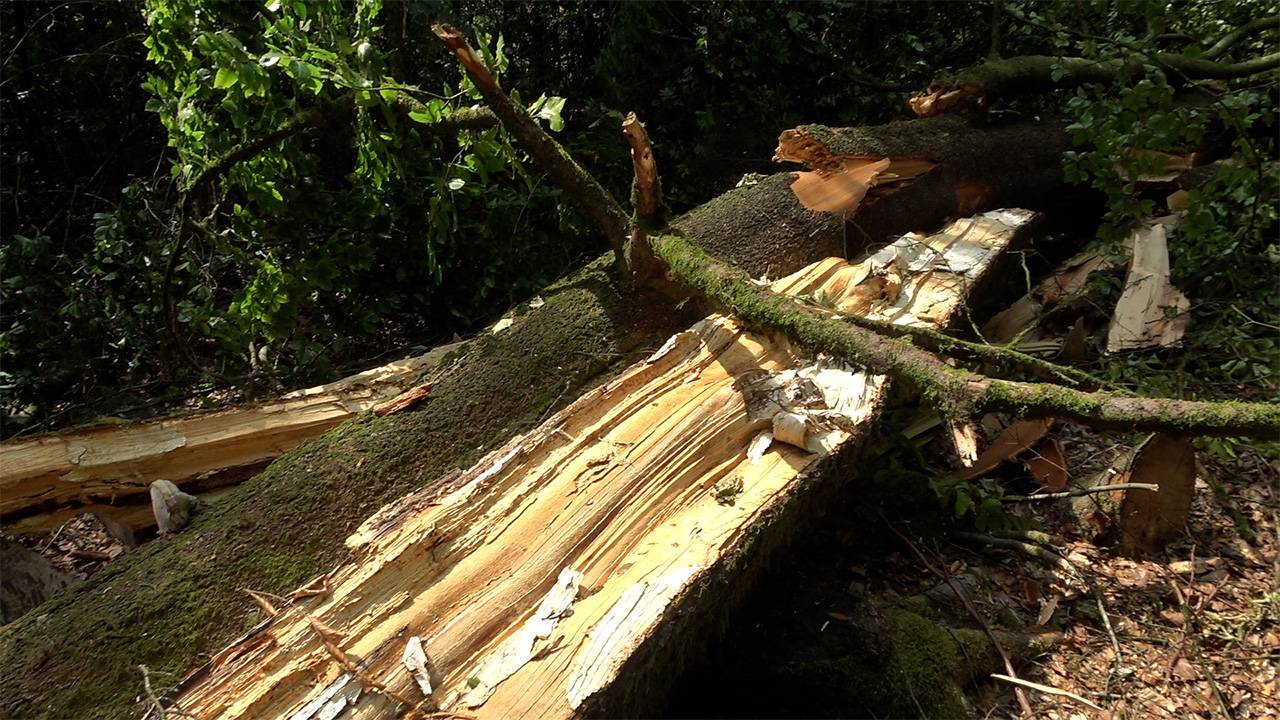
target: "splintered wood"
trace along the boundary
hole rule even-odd
[[[887,390],[886,379],[828,359],[807,357],[784,339],[747,332],[731,318],[714,314],[672,338],[652,356],[578,399],[533,431],[498,448],[469,470],[384,507],[346,541],[356,558],[329,574],[329,594],[284,608],[187,680],[176,707],[202,718],[369,718],[390,716],[400,697],[419,703],[419,709],[498,718],[551,718],[610,711],[605,696],[645,686],[645,668],[625,667],[667,621],[694,611],[710,580],[734,571],[721,561],[748,551],[753,530],[807,488],[804,478],[820,458],[838,450],[875,418]],[[858,265],[830,258],[773,284],[775,291],[826,299],[836,307],[855,306],[877,318],[933,326],[943,324],[1032,214],[1014,209],[963,220],[930,237],[906,236]],[[655,643],[650,652],[683,652],[683,648]],[[873,294],[857,291],[866,282],[881,288]],[[894,273],[893,288],[878,279]]]
[[[821,142],[800,127],[782,132],[773,158],[775,162],[798,162],[810,167],[811,171],[795,172],[790,189],[806,209],[851,217],[869,195],[886,194],[902,187],[933,168],[936,163],[922,158],[897,158],[845,155],[834,154]]]
[[[0,518],[9,532],[28,533],[48,531],[78,513],[96,512],[139,529],[153,523],[146,493],[152,480],[169,480],[180,486],[194,484],[204,491],[238,481],[298,444],[396,395],[455,346],[444,346],[426,354],[385,365],[329,384],[290,393],[275,401],[159,420],[92,427],[0,444]]]
[[[1190,322],[1190,300],[1171,284],[1166,230],[1177,225],[1176,215],[1154,220],[1133,232],[1129,239],[1132,255],[1126,283],[1112,318],[1107,341],[1107,352],[1167,346],[1181,340]]]

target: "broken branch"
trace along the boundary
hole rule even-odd
[[[1105,382],[1087,372],[1070,367],[1053,363],[1013,349],[958,339],[930,328],[901,325],[856,315],[848,314],[840,317],[847,322],[888,337],[908,337],[916,347],[957,359],[989,363],[1003,369],[1025,371],[1041,379],[1087,390],[1099,389],[1105,386]]]
[[[1158,492],[1159,485],[1148,483],[1115,483],[1084,488],[1067,491],[1026,496],[1007,496],[1001,499],[1006,502],[1020,502],[1063,499],[1104,492],[1133,489],[1140,489]]]
[[[459,30],[446,24],[432,24],[432,32],[455,56],[490,108],[507,130],[560,187],[566,190],[581,206],[598,229],[605,235],[614,251],[616,263],[623,278],[627,277],[627,264],[624,243],[629,224],[626,214],[618,203],[592,176],[579,166],[559,144],[542,130],[531,116],[521,108],[500,88],[484,63]]]
[[[1280,28],[1280,16],[1259,18],[1249,22],[1225,34],[1211,47],[1201,54],[1201,58],[1207,60],[1216,60],[1240,43],[1249,36],[1262,31]]]
[[[983,412],[1006,411],[1023,416],[1049,416],[1073,420],[1102,429],[1145,430],[1161,429],[1196,435],[1271,437],[1280,436],[1280,404],[1194,401],[1121,396],[1103,392],[1087,392],[1047,383],[1027,383],[995,379],[950,367],[935,356],[901,339],[895,340],[841,320],[755,285],[745,273],[713,258],[680,235],[664,235],[653,239],[654,250],[681,283],[754,325],[786,334],[814,351],[823,352],[914,382],[947,418],[974,417]]]
[[[1150,55],[1099,61],[1087,58],[1036,55],[990,60],[962,71],[950,78],[937,81],[910,99],[910,107],[919,117],[933,117],[972,102],[982,107],[991,97],[1037,93],[1089,84],[1112,85],[1142,72],[1148,61],[1174,71],[1187,80],[1217,79],[1222,80],[1241,78],[1268,72],[1280,67],[1280,52],[1236,63],[1225,63],[1173,53],[1150,53]]]

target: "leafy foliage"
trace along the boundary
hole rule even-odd
[[[1082,87],[1066,100],[1065,108],[1074,121],[1068,128],[1080,149],[1066,154],[1063,165],[1069,180],[1088,184],[1105,195],[1107,208],[1099,232],[1100,248],[1119,255],[1127,233],[1140,219],[1163,212],[1168,188],[1141,179],[1164,174],[1168,157],[1189,157],[1198,163],[1216,160],[1207,181],[1191,191],[1185,202],[1186,216],[1168,243],[1173,283],[1193,299],[1192,321],[1183,349],[1171,352],[1119,356],[1104,370],[1110,378],[1149,393],[1167,395],[1270,395],[1280,384],[1280,349],[1275,330],[1280,323],[1280,290],[1273,281],[1280,268],[1279,224],[1280,166],[1276,162],[1277,100],[1274,81],[1268,90],[1245,82],[1189,84],[1183,76],[1151,59],[1160,48],[1152,37],[1117,33],[1109,44],[1091,39],[1077,40],[1075,49],[1086,57],[1102,58],[1136,54],[1149,60],[1130,82],[1107,88]],[[1207,27],[1228,28],[1250,20],[1247,3],[1195,7],[1184,14],[1149,14],[1169,29],[1200,37]],[[1105,306],[1121,289],[1115,284],[1098,301]],[[1200,50],[1193,45],[1187,52],[1194,57]]]

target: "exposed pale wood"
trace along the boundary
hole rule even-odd
[[[346,541],[356,558],[330,573],[328,595],[300,602],[265,622],[190,678],[176,704],[203,718],[317,718],[345,708],[346,718],[388,717],[392,694],[483,717],[555,718],[609,710],[595,705],[617,686],[645,682],[626,662],[663,644],[648,645],[662,624],[691,610],[729,559],[749,550],[751,532],[801,492],[820,458],[838,450],[876,417],[888,380],[823,360],[801,357],[787,340],[744,331],[732,318],[713,315],[671,338],[662,349],[449,480],[444,490],[407,495],[370,518]],[[780,293],[856,301],[877,317],[904,324],[943,324],[1030,214],[1017,211],[960,221],[931,238],[907,236],[858,265],[830,258],[773,284]],[[901,271],[899,291],[870,299],[853,291],[891,265]],[[360,659],[360,678],[334,657]],[[371,680],[387,690],[360,692]]]
[[[791,189],[803,206],[811,210],[831,213],[845,217],[851,217],[867,196],[878,188],[881,194],[897,189],[932,169],[936,163],[922,158],[900,158],[835,154],[823,143],[801,127],[782,132],[773,159],[778,162],[798,162],[810,167],[811,171],[794,173]]]
[[[983,337],[990,342],[1004,344],[1020,337],[1024,342],[1039,339],[1025,334],[1038,322],[1045,312],[1052,308],[1061,300],[1073,297],[1081,292],[1093,272],[1112,267],[1112,261],[1107,257],[1093,253],[1083,253],[1072,257],[1056,268],[1052,274],[1035,285],[1028,293],[1004,310],[992,317],[981,329]]]
[[[1117,303],[1108,333],[1107,352],[1166,346],[1181,340],[1190,322],[1190,300],[1171,284],[1167,240],[1167,227],[1176,223],[1167,218],[1157,220],[1135,230],[1130,237],[1132,257],[1125,287]]]
[[[440,347],[426,354],[378,367],[332,383],[294,392],[270,402],[149,421],[83,428],[0,444],[0,517],[6,525],[27,531],[55,526],[59,523],[34,517],[42,508],[53,508],[57,518],[60,506],[82,505],[70,514],[91,510],[112,517],[111,507],[118,503],[129,504],[132,495],[145,496],[151,481],[165,479],[181,486],[216,487],[220,474],[239,479],[308,438],[318,434],[400,392],[456,346]]]

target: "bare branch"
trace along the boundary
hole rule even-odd
[[[613,197],[589,174],[576,164],[560,144],[550,137],[525,110],[517,105],[498,85],[481,58],[470,46],[461,32],[451,26],[437,23],[432,26],[433,33],[455,56],[491,109],[524,150],[545,170],[552,179],[578,202],[597,227],[607,238],[615,253],[615,259],[623,277],[628,277],[624,240],[628,234],[629,222],[625,212]]]

